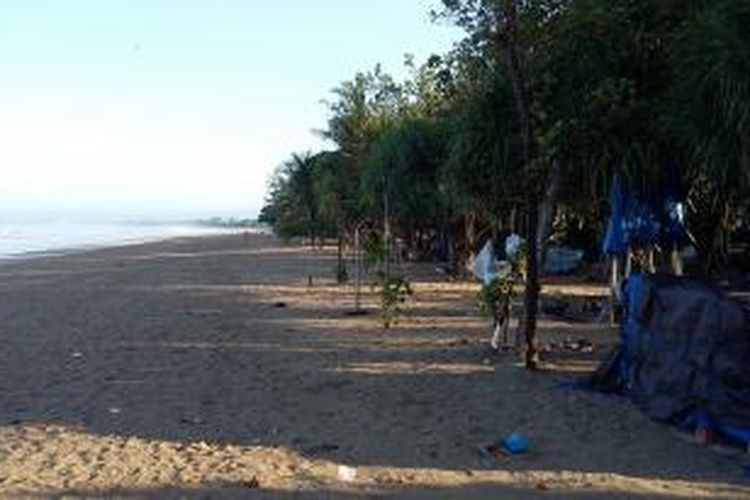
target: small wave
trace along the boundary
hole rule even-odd
[[[237,233],[245,231],[253,233],[252,228],[245,229],[227,228],[214,228],[192,224],[154,224],[150,225],[119,223],[106,224],[66,223],[33,224],[11,223],[4,221],[0,226],[0,258],[10,258],[42,252],[54,252],[157,241],[174,237]]]

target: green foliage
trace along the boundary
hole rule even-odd
[[[512,264],[512,269],[511,271],[512,275],[516,277],[516,279],[523,279],[527,276],[528,270],[528,245],[526,241],[522,241],[519,247],[517,255],[515,260]]]
[[[397,322],[399,317],[403,311],[403,307],[409,297],[413,296],[413,291],[408,280],[402,277],[392,277],[383,283],[380,293],[382,322],[385,329],[389,328]]]
[[[359,216],[358,204],[357,179],[356,174],[340,152],[323,152],[316,156],[316,167],[314,183],[314,188],[320,220],[327,233],[341,236],[345,229],[353,224]]]
[[[515,288],[516,284],[524,282],[527,273],[528,257],[528,247],[525,241],[521,241],[515,259],[510,264],[510,269],[503,271],[488,284],[482,286],[477,295],[480,307],[480,311],[487,316],[491,316],[495,315],[497,311],[501,309],[503,304],[509,304],[512,299],[515,295]]]
[[[454,107],[445,124],[451,139],[448,144],[446,160],[441,167],[441,180],[442,192],[450,206],[460,213],[476,212],[487,217],[508,212],[512,206],[519,204],[523,196],[522,185],[507,180],[518,175],[521,169],[519,140],[516,133],[517,121],[513,107],[511,84],[505,75],[497,70],[483,65],[466,69],[472,73],[472,78],[460,83],[462,94],[455,99]]]
[[[688,221],[706,259],[716,237],[716,231],[750,194],[750,29],[750,3],[731,0],[536,0],[509,2],[496,0],[442,0],[444,9],[435,16],[466,29],[466,37],[448,53],[431,57],[421,65],[406,57],[407,78],[400,82],[377,67],[337,86],[328,102],[329,118],[321,134],[332,142],[335,150],[313,155],[296,155],[278,169],[270,184],[269,199],[260,216],[283,236],[339,235],[351,241],[352,228],[363,222],[379,228],[387,194],[392,235],[415,246],[419,236],[443,237],[455,247],[471,252],[478,236],[499,228],[515,214],[516,222],[532,211],[529,193],[544,192],[551,164],[559,167],[563,181],[556,200],[564,215],[555,229],[573,241],[587,241],[593,253],[598,245],[590,244],[601,230],[602,208],[613,175],[618,173],[644,197],[659,196],[658,187],[668,181],[689,194],[704,214]],[[517,13],[518,50],[528,84],[535,159],[525,164],[516,86],[503,52],[509,13]],[[383,248],[375,235],[365,253],[371,264],[383,261]]]
[[[294,154],[291,158],[279,167],[275,172],[269,187],[269,202],[263,210],[260,217],[260,221],[270,223],[281,237],[289,237],[301,235],[315,237],[319,229],[318,203],[314,187],[314,177],[315,161],[313,156],[309,154]]]
[[[363,171],[361,195],[368,212],[378,218],[382,215],[383,205],[382,200],[386,191],[389,198],[389,212],[391,223],[398,229],[403,228],[409,231],[419,227],[430,227],[441,214],[442,202],[438,191],[437,178],[439,164],[441,160],[441,147],[437,131],[434,124],[428,120],[410,118],[398,122],[384,132],[374,141],[366,166]]]
[[[750,29],[750,5],[747,1],[717,0],[709,2],[694,2],[697,6],[694,12],[675,34],[673,51],[670,56],[672,79],[668,96],[671,106],[665,120],[682,148],[689,153],[691,173],[700,183],[708,180],[719,199],[736,202],[747,196],[750,185]]]
[[[515,278],[511,275],[501,277],[497,277],[488,284],[482,286],[477,295],[480,307],[480,311],[487,316],[492,317],[498,309],[499,304],[509,302],[513,296],[514,292]]]
[[[368,267],[381,267],[385,260],[385,251],[382,239],[376,235],[372,235],[374,236],[366,240],[362,246],[364,264]]]
[[[399,117],[405,115],[409,106],[409,101],[403,84],[396,82],[392,77],[381,70],[377,65],[373,71],[355,74],[354,79],[344,82],[332,91],[336,99],[327,103],[331,114],[327,129],[321,132],[323,136],[336,143],[344,155],[356,162],[364,160],[373,139]]]

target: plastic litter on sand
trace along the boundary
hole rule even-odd
[[[503,449],[512,454],[521,454],[527,452],[531,445],[529,439],[525,436],[519,433],[512,433],[504,438],[500,443]]]
[[[356,468],[351,467],[343,465],[338,466],[338,477],[340,481],[347,482],[351,482],[355,481],[357,473]]]

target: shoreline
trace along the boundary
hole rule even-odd
[[[248,233],[252,236],[274,236],[271,232],[265,229],[251,228],[228,229],[219,231],[200,234],[176,235],[168,235],[138,238],[116,242],[102,243],[93,243],[62,247],[45,250],[32,250],[9,254],[0,254],[0,267],[10,263],[17,263],[48,258],[58,258],[93,252],[122,249],[154,244],[168,243],[183,240],[220,238]]]

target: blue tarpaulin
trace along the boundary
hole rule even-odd
[[[707,428],[726,439],[747,446],[750,442],[750,313],[742,304],[698,281],[671,276],[635,274],[627,281],[624,296],[624,318],[621,328],[621,343],[618,349],[597,371],[590,381],[590,387],[609,392],[619,392],[629,397],[651,417],[688,429]]]
[[[626,187],[620,176],[615,176],[610,188],[609,203],[609,218],[603,244],[603,252],[608,255],[624,255],[629,247],[646,247],[661,243],[670,243],[681,240],[685,234],[684,204],[673,193],[674,189],[665,190],[666,195],[658,197],[659,202],[654,202],[647,197],[639,194],[634,189]]]
[[[603,244],[604,253],[608,255],[621,255],[627,252],[628,245],[625,235],[625,206],[626,196],[619,175],[614,178],[610,190],[609,201],[610,215],[606,232]]]

